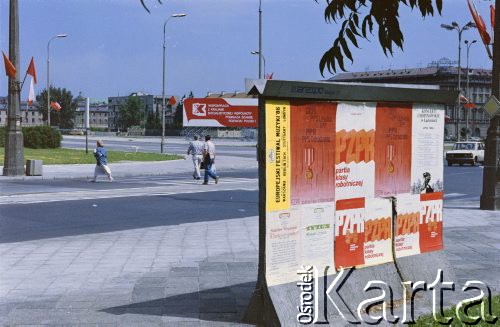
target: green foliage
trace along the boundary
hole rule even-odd
[[[129,96],[127,100],[124,104],[120,106],[118,124],[121,128],[126,129],[132,126],[141,125],[141,113],[144,109],[143,105],[139,98],[135,96]]]
[[[329,23],[342,21],[341,28],[337,37],[334,41],[332,47],[324,53],[319,65],[322,76],[326,67],[330,73],[336,72],[338,66],[341,70],[345,71],[344,58],[349,59],[352,63],[353,57],[348,42],[359,48],[357,38],[361,38],[368,39],[368,32],[373,35],[374,25],[374,21],[378,26],[378,36],[379,42],[385,55],[393,54],[393,44],[403,50],[404,38],[399,25],[399,8],[401,3],[413,9],[418,8],[423,17],[434,15],[434,3],[439,14],[441,14],[442,6],[442,0],[386,0],[382,1],[362,0],[328,0],[324,14],[325,20]]]
[[[48,148],[59,148],[60,146],[62,137],[59,131],[48,126],[36,126],[32,127],[24,127],[22,130],[23,133],[24,147],[37,149]]]
[[[157,111],[156,113],[150,113],[147,118],[146,125],[146,129],[160,129],[162,128],[162,124],[161,120],[160,115]]]
[[[50,114],[51,118],[51,126],[57,126],[63,129],[70,129],[74,127],[74,119],[76,114],[77,104],[76,99],[73,99],[72,93],[68,90],[64,88],[60,88],[50,87],[50,95],[51,101],[55,101],[59,103],[61,107],[61,110],[55,110],[51,108]],[[42,113],[44,121],[47,121],[47,91],[45,88],[41,94],[36,97],[38,111]]]
[[[23,139],[24,147],[29,148],[39,149],[48,148],[59,148],[62,138],[61,134],[58,130],[51,128],[47,126],[35,126],[31,127],[22,127]],[[7,129],[3,127],[0,127],[0,147],[4,147]]]

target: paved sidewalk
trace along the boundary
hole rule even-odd
[[[193,169],[193,164],[190,156],[186,156],[185,159],[156,162],[133,162],[111,163],[109,166],[114,177],[147,176],[166,175],[176,173],[192,173]],[[0,182],[4,180],[57,179],[87,178],[89,179],[93,177],[95,164],[77,164],[73,165],[43,165],[43,176],[22,176],[16,177],[4,176],[0,176]],[[230,156],[218,156],[216,163],[216,167],[219,172],[230,170],[247,169],[257,169],[258,163],[255,158],[245,158]],[[4,169],[0,166],[0,172]]]
[[[243,218],[126,230],[113,232],[61,237],[13,243],[0,244],[0,325],[34,324],[43,325],[156,326],[213,326],[238,325],[252,292],[257,276],[258,242],[258,217]],[[500,247],[500,212],[481,211],[472,207],[445,208],[445,246],[448,257],[456,270],[460,289],[466,280],[480,280],[490,286],[495,293],[499,293]]]

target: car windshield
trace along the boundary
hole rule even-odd
[[[455,143],[453,150],[474,150],[475,148],[475,143]]]

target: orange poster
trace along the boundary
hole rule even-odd
[[[376,111],[375,154],[375,197],[382,197],[393,196],[397,194],[406,193],[410,193],[411,177],[411,166],[412,148],[411,144],[412,138],[412,104],[398,104],[378,103]]]
[[[364,266],[371,266],[385,263],[393,261],[392,248],[392,203],[391,199],[373,198],[366,198],[365,202],[364,237]]]
[[[419,227],[420,249],[421,253],[434,251],[443,249],[443,227],[442,222],[443,196],[443,192],[432,193],[420,194],[420,218]]]
[[[330,102],[311,102],[297,101],[291,103],[290,113],[291,118],[291,203],[294,205],[334,201],[334,187],[335,179],[334,168],[335,146],[335,117],[337,104]]]
[[[335,223],[335,229],[334,260],[336,268],[344,267],[345,268],[364,264],[364,243],[365,239],[364,226],[365,204],[365,198],[354,198],[352,199],[340,200],[336,202]]]
[[[394,239],[395,245],[395,256],[398,258],[418,254],[420,253],[419,236],[420,206],[420,195],[404,194],[396,196],[396,208],[397,214],[395,230],[396,234]]]

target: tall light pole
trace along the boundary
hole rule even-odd
[[[181,18],[186,16],[187,14],[183,13],[179,13],[177,14],[173,14],[165,20],[163,27],[163,70],[162,81],[163,79],[162,88],[162,126],[161,149],[161,153],[164,153],[165,133],[165,78],[165,63],[166,41],[166,26],[168,22],[171,18]]]
[[[262,57],[262,13],[261,0],[259,0],[259,51],[258,49],[259,57],[259,74],[258,76],[260,80],[262,77],[261,71]]]
[[[480,200],[480,208],[484,210],[500,210],[500,115],[491,118],[485,143],[485,158],[483,174],[483,183],[482,192]],[[497,24],[500,20],[500,0],[496,0],[495,22],[497,22],[494,28],[492,80],[492,94],[498,99],[500,99],[500,24]]]
[[[470,43],[468,40],[463,41],[466,45],[467,50],[466,53],[466,64],[467,68],[466,77],[466,91],[467,97],[470,101],[471,99],[469,85],[469,52],[470,48],[473,44],[477,42],[476,40],[472,40]],[[469,111],[472,109],[466,108],[466,139],[468,142],[469,120]]]
[[[455,122],[455,134],[458,140],[458,119],[460,107],[461,82],[461,42],[462,32],[476,26],[473,22],[469,22],[460,28],[457,22],[453,21],[451,25],[445,24],[441,24],[441,27],[447,30],[456,30],[458,33],[458,89],[459,93],[457,101],[457,105],[455,109],[455,116],[454,114]]]
[[[263,61],[264,66],[263,64],[264,71],[263,69],[264,74],[264,78],[266,74],[266,63],[264,55],[262,54],[258,51],[251,51],[251,54],[258,55],[259,55],[259,61],[261,57]],[[259,70],[259,79],[261,75],[260,74],[260,67]]]
[[[3,176],[15,176],[24,175],[24,161],[23,136],[21,128],[20,93],[20,83],[19,78],[20,74],[19,55],[19,27],[18,0],[10,0],[9,7],[9,58],[16,69],[15,79],[9,76],[8,81],[8,97],[7,120],[7,129],[4,153],[5,157],[3,171]]]
[[[48,111],[47,114],[47,118],[48,126],[50,126],[50,45],[51,41],[57,38],[64,38],[68,36],[68,34],[58,34],[50,39],[47,44],[47,107]]]

